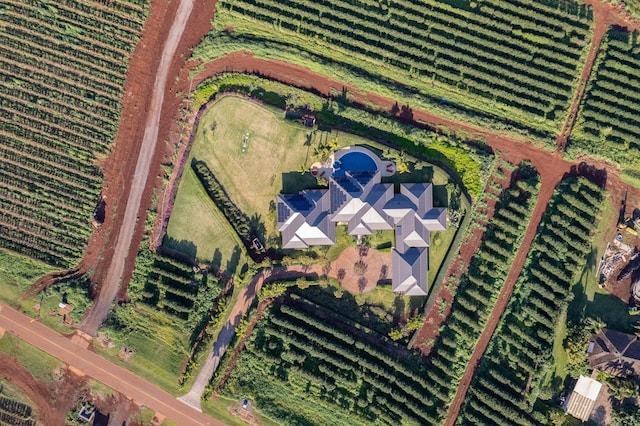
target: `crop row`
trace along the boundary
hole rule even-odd
[[[540,116],[564,109],[571,95],[573,81],[588,33],[588,16],[584,16],[585,9],[565,10],[548,7],[525,9],[511,2],[492,1],[484,2],[472,11],[457,8],[444,2],[434,2],[427,5],[417,5],[410,2],[394,2],[388,6],[388,10],[374,9],[359,2],[343,0],[310,3],[299,0],[274,1],[266,0],[219,1],[222,13],[247,22],[268,23],[292,33],[304,35],[314,44],[318,41],[364,58],[375,63],[384,63],[393,68],[431,78]],[[269,35],[259,32],[260,36],[278,40],[279,34],[276,30]],[[323,55],[332,55],[330,50],[323,50]],[[285,40],[289,44],[296,38]],[[536,25],[525,25],[532,21]]]
[[[399,374],[395,369],[406,370],[401,360],[350,336],[340,328],[327,326],[321,319],[315,316],[316,311],[301,310],[288,301],[272,309],[267,321],[260,324],[261,332],[256,332],[253,342],[248,346],[253,353],[264,360],[263,369],[268,370],[265,363],[277,364],[289,371],[289,378],[295,371],[295,377],[303,379],[302,388],[312,383],[328,392],[323,396],[339,406],[342,396],[346,396],[349,403],[343,407],[357,412],[359,416],[375,419],[386,424],[397,424],[403,419],[431,425],[435,418],[427,411],[428,403],[424,404],[425,386],[424,379],[418,374],[411,375]],[[357,404],[353,404],[354,398],[358,399]]]
[[[461,277],[450,314],[430,354],[430,361],[434,368],[434,375],[440,378],[443,383],[442,388],[444,395],[438,399],[437,403],[441,408],[440,420],[444,420],[444,415],[475,346],[488,320],[507,275],[512,261],[524,233],[537,198],[538,174],[530,165],[521,164],[513,176],[518,176],[518,180],[513,180],[509,188],[502,193],[493,217],[487,225],[482,244],[472,260],[468,269]]]
[[[540,386],[541,373],[551,361],[550,355],[559,314],[567,304],[571,286],[576,281],[589,250],[589,243],[603,196],[602,190],[585,178],[568,178],[559,185],[550,203],[522,272],[501,322],[491,340],[487,354],[483,359],[466,399],[458,422],[491,425],[498,423],[525,425],[547,422],[545,415],[535,409],[535,389]]]
[[[69,267],[79,259],[92,229],[90,219],[101,189],[102,173],[95,165],[98,157],[108,156],[116,132],[121,111],[120,99],[127,70],[128,57],[138,40],[148,9],[147,3],[136,0],[118,0],[105,3],[82,0],[63,0],[45,3],[35,0],[5,0],[0,18],[0,95],[0,217],[3,225],[0,246],[40,259],[60,267]]]
[[[587,153],[600,155],[623,164],[640,164],[640,121],[637,116],[637,112],[640,108],[640,86],[637,81],[637,70],[640,66],[640,43],[635,33],[630,33],[613,26],[609,31],[598,56],[596,66],[586,90],[585,97],[569,147],[570,151],[572,142],[575,148]]]

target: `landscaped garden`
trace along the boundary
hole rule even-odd
[[[205,166],[202,172],[212,174],[217,186],[221,187],[240,214],[248,218],[251,227],[268,247],[279,247],[281,237],[275,228],[275,196],[281,192],[293,193],[305,188],[317,187],[320,183],[307,171],[311,164],[330,152],[327,147],[335,148],[353,145],[365,145],[377,152],[399,157],[406,162],[409,172],[391,177],[390,182],[433,182],[436,187],[434,204],[441,206],[449,205],[446,186],[450,178],[441,168],[418,160],[404,153],[395,152],[377,142],[342,131],[329,128],[307,128],[298,120],[287,119],[283,110],[237,96],[221,96],[201,114],[190,155],[187,160],[168,226],[164,245],[205,262],[213,261],[224,269],[227,264],[233,273],[239,264],[232,257],[243,259],[237,222],[233,224],[238,232],[234,233],[225,216],[209,198],[204,188],[199,184],[196,169],[189,167],[195,161]],[[455,226],[436,236],[430,260],[435,269],[441,264],[456,231]],[[393,242],[391,233],[371,237],[373,247],[390,248]],[[354,244],[355,239],[345,234],[340,248]],[[329,256],[337,257],[336,248],[331,247]],[[455,200],[465,206],[467,200]],[[195,214],[199,218],[196,225],[193,220]]]

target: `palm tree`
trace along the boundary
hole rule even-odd
[[[638,385],[631,379],[618,377],[613,377],[607,381],[609,388],[609,392],[611,397],[619,401],[629,398],[634,398],[638,397],[639,393]]]

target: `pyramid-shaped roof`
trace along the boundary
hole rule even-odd
[[[411,248],[403,252],[394,249],[392,253],[393,274],[392,285],[393,292],[400,292],[410,296],[427,295],[428,250],[425,248]]]

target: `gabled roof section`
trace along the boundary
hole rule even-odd
[[[393,218],[394,224],[396,224],[402,220],[406,216],[410,214],[415,214],[416,207],[409,198],[402,194],[395,194],[393,198],[384,205],[383,210],[386,214]]]
[[[282,237],[282,248],[306,248],[312,245],[330,245],[335,244],[335,226],[330,223],[328,211],[330,207],[331,195],[328,190],[307,190],[295,195],[281,194],[277,196],[278,203],[277,207],[278,213],[278,220],[277,225]]]
[[[396,226],[396,247],[401,253],[412,247],[426,248],[430,246],[430,233],[416,214],[407,214]]]
[[[414,183],[410,184],[400,184],[400,193],[404,195],[416,206],[415,211],[419,216],[422,216],[433,207],[433,187],[431,183]]]
[[[588,420],[593,409],[598,396],[602,387],[601,383],[589,377],[584,376],[580,376],[571,395],[569,397],[567,404],[567,413],[575,417],[584,421]]]

